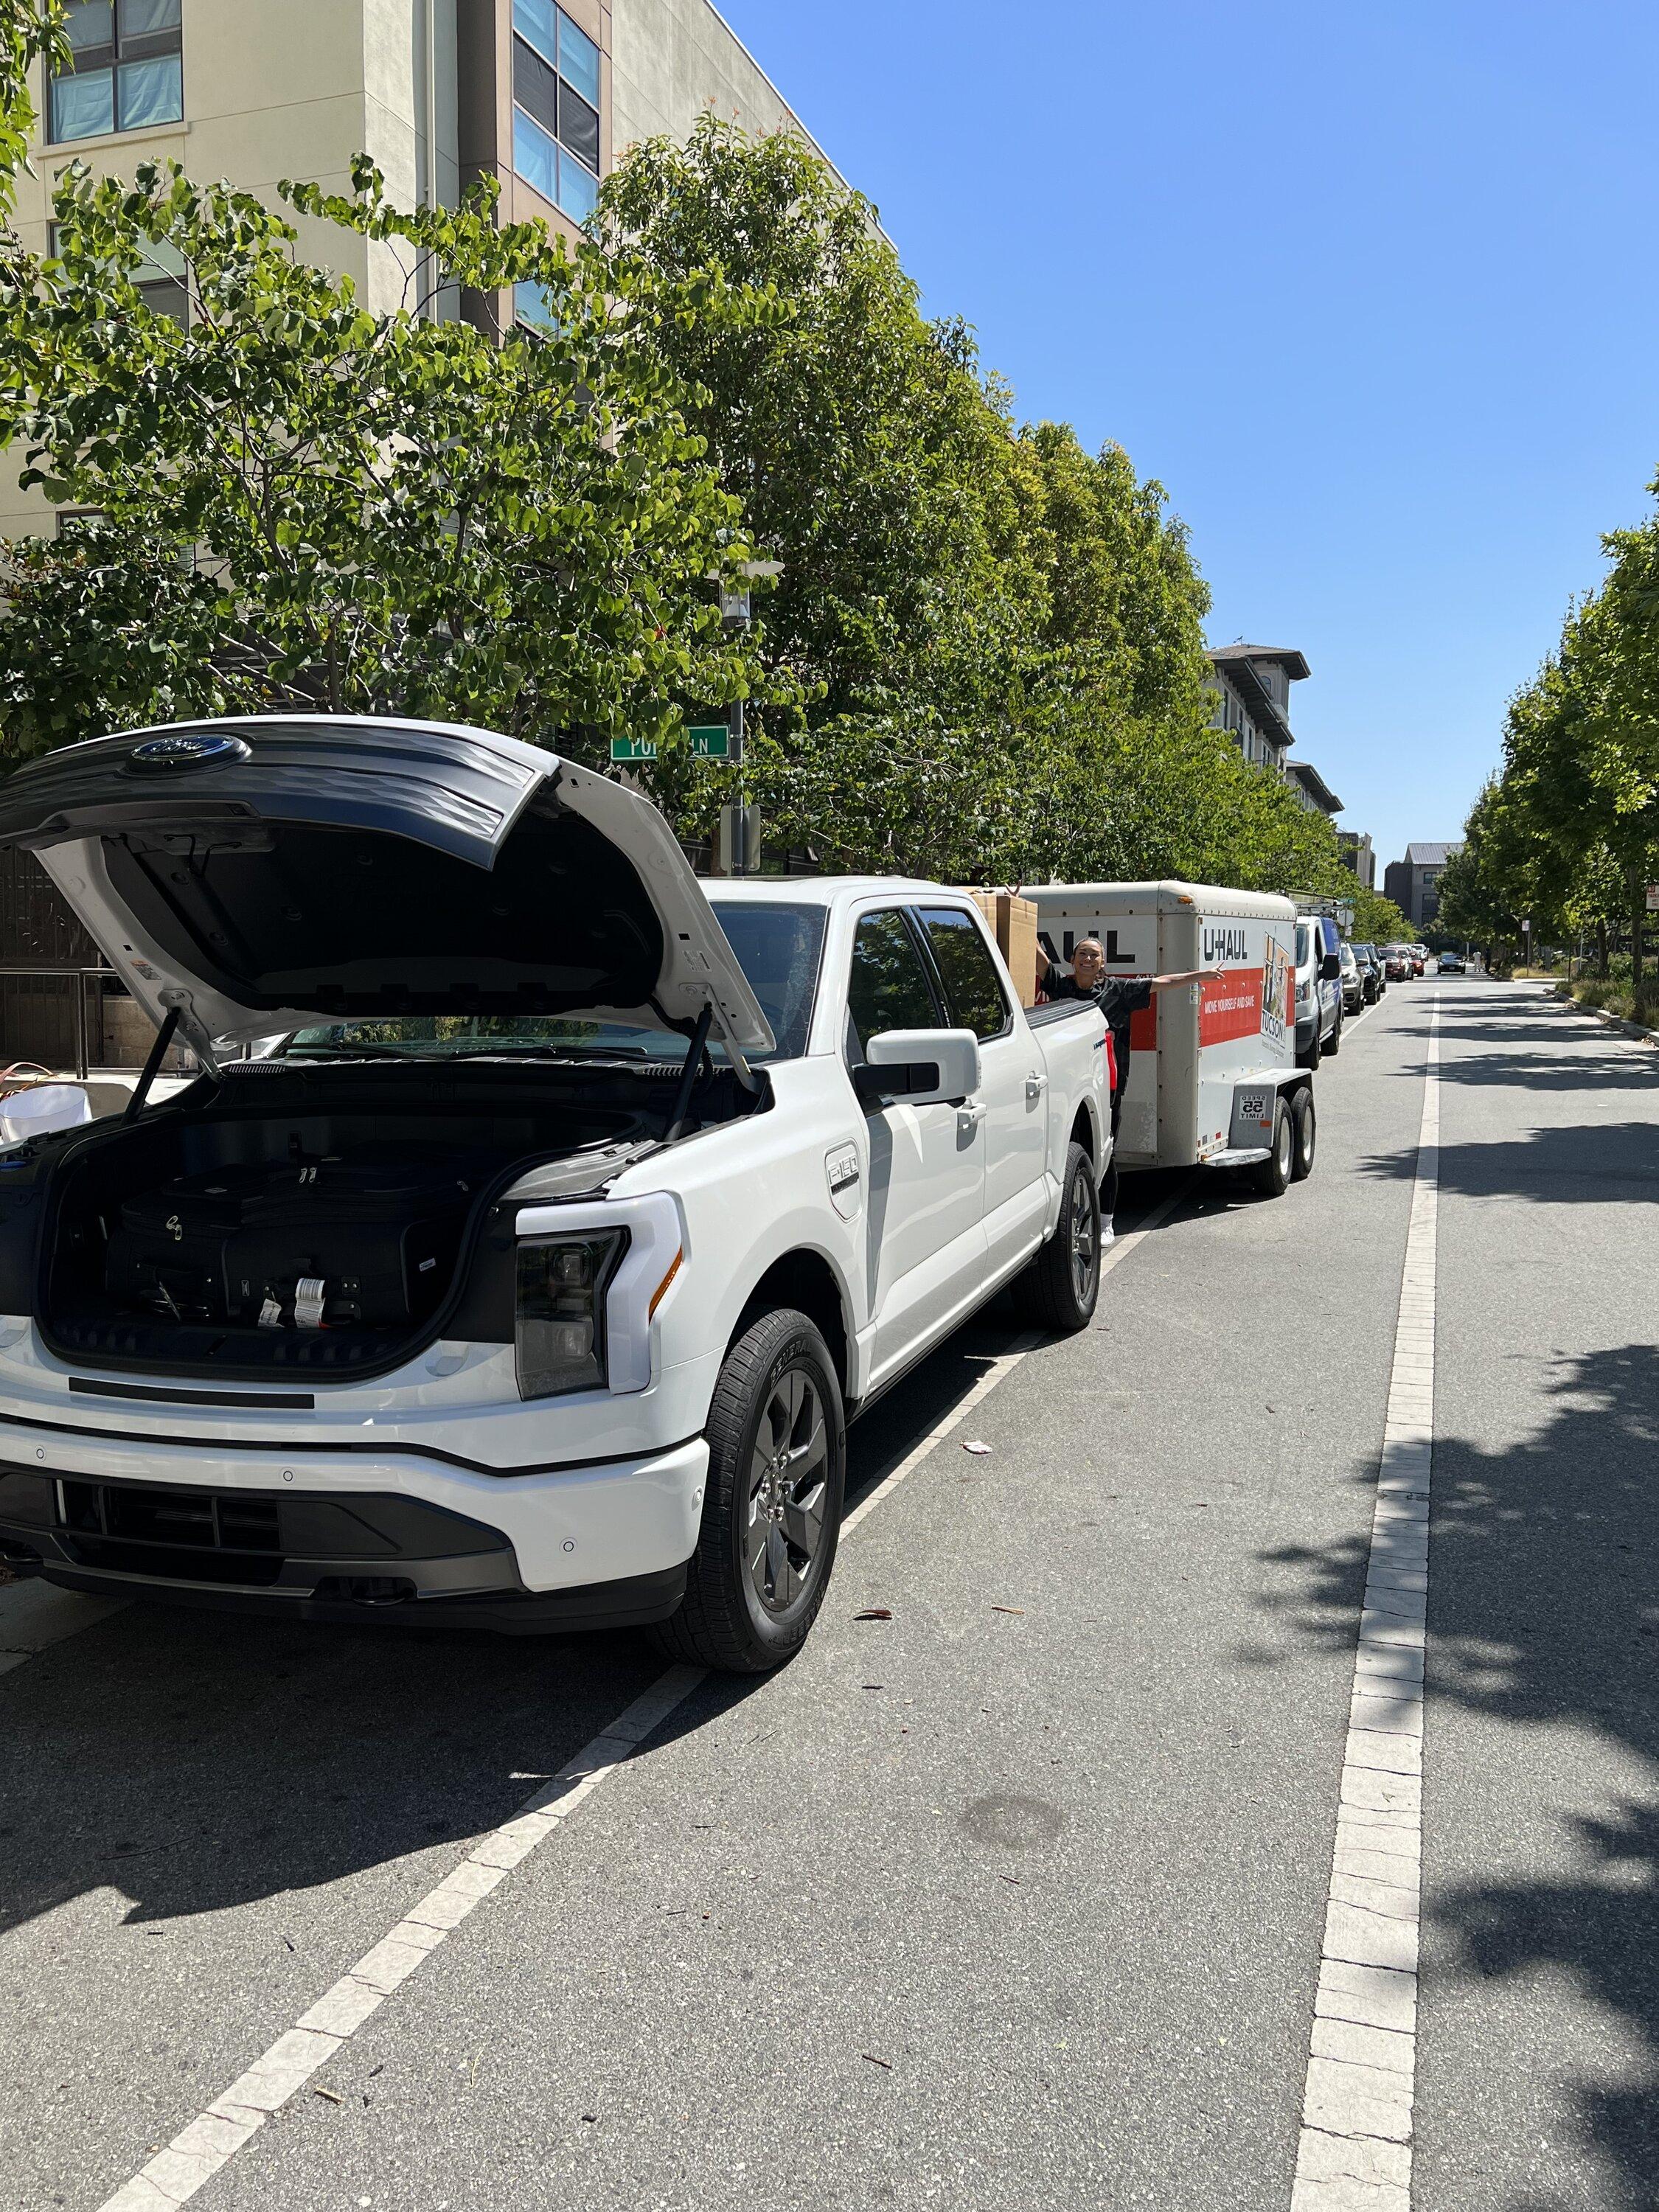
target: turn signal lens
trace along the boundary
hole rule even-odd
[[[526,1400],[605,1388],[609,1380],[605,1337],[605,1295],[629,1240],[621,1231],[586,1237],[525,1241],[518,1247],[515,1329],[516,1371],[520,1396]]]
[[[675,1279],[684,1263],[684,1249],[678,1249],[671,1263],[652,1297],[648,1310],[647,1319],[653,1318],[656,1311]]]

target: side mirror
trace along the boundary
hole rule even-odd
[[[1320,969],[1321,981],[1340,980],[1341,970],[1340,955],[1328,953],[1322,958]]]
[[[854,1070],[854,1088],[865,1103],[902,1103],[915,1104],[966,1099],[978,1091],[981,1081],[978,1040],[970,1030],[885,1031],[870,1038],[866,1047],[866,1064]]]

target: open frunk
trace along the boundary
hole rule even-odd
[[[112,1304],[179,1321],[276,1328],[398,1328],[424,1320],[447,1291],[482,1163],[372,1146],[356,1158],[308,1156],[296,1136],[286,1158],[218,1167],[179,1176],[121,1200],[108,1236],[105,1283]]]

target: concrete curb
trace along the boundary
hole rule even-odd
[[[1622,1018],[1573,998],[1559,985],[1554,989],[1553,995],[1557,1001],[1571,1010],[1593,1017],[1606,1025],[1630,1037],[1652,1043],[1659,1043],[1659,1029],[1650,1028]]]

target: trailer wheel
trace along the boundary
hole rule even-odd
[[[1294,1177],[1295,1136],[1291,1113],[1282,1096],[1275,1104],[1272,1150],[1268,1158],[1252,1170],[1256,1188],[1270,1197],[1282,1196]]]
[[[1293,1180],[1304,1180],[1312,1171],[1315,1162],[1316,1142],[1316,1114],[1311,1086],[1306,1086],[1296,1092],[1291,1109],[1294,1133]]]
[[[1058,1225],[1054,1234],[1014,1282],[1015,1296],[1025,1316],[1041,1326],[1071,1334],[1086,1328],[1093,1317],[1099,1294],[1102,1236],[1100,1194],[1094,1165],[1086,1150],[1074,1143],[1070,1146]]]

